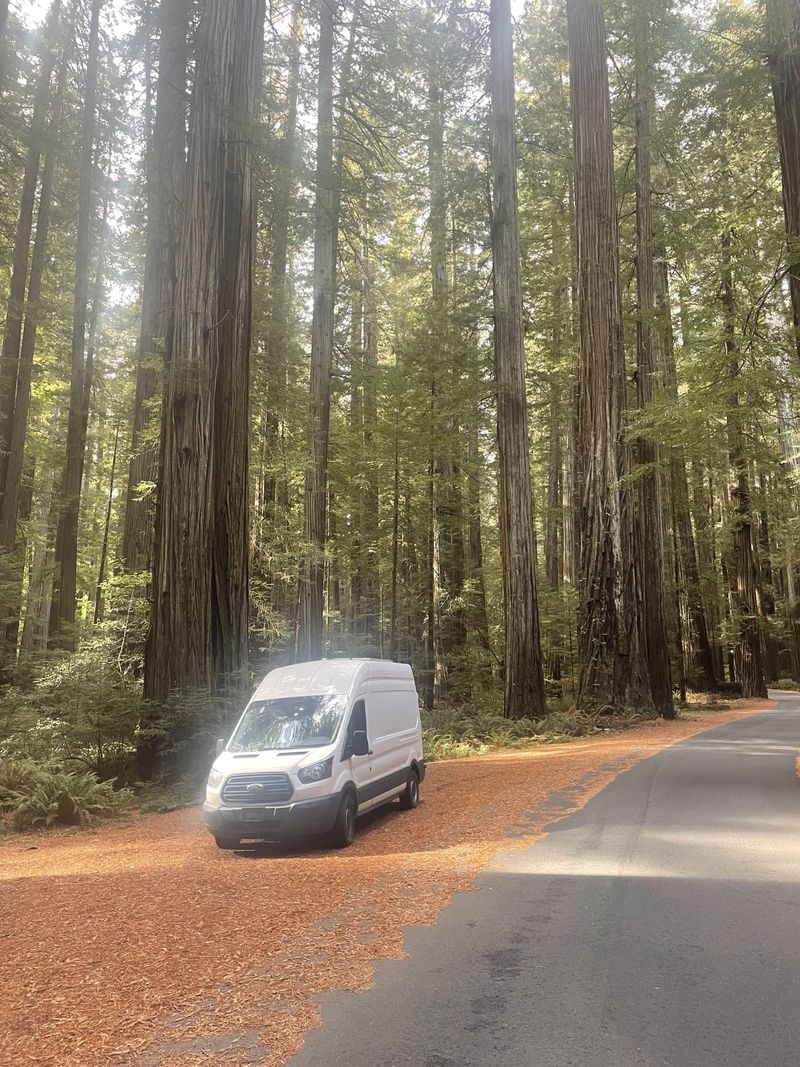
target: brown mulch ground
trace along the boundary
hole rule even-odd
[[[624,769],[674,741],[772,706],[761,701],[732,703],[731,710],[693,715],[676,723],[650,722],[615,736],[432,765],[422,789],[423,804],[412,814],[388,808],[360,822],[356,844],[342,853],[319,846],[220,853],[202,826],[198,810],[140,817],[124,824],[87,831],[14,836],[0,841],[0,1064],[76,1067],[194,1067],[200,1065],[279,1067],[300,1047],[304,1032],[319,1021],[312,995],[325,990],[367,988],[374,959],[402,956],[402,926],[431,924],[454,892],[469,890],[475,876],[512,837],[520,846],[530,844],[549,821],[579,806]]]

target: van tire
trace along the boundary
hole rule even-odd
[[[404,810],[413,810],[419,805],[419,778],[416,770],[411,769],[408,775],[408,779],[405,791],[400,796],[400,807]]]
[[[215,840],[217,847],[223,850],[231,850],[239,848],[242,840],[238,837],[223,837],[215,835]]]
[[[337,848],[345,848],[351,845],[355,837],[356,809],[356,799],[354,793],[348,789],[344,794],[334,826],[329,836],[332,845]]]

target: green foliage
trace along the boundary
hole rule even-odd
[[[30,829],[60,825],[79,825],[120,814],[131,805],[132,795],[129,790],[115,790],[113,781],[100,781],[91,770],[70,770],[53,761],[38,763],[31,760],[17,760],[5,759],[0,762],[0,812],[9,826],[16,830]]]
[[[13,687],[4,694],[0,716],[0,754],[42,760],[79,760],[103,777],[123,774],[134,750],[142,705],[140,689],[135,679],[122,677],[114,665],[97,656],[91,647],[84,647],[75,655],[56,659],[36,677],[31,688]]]
[[[389,8],[366,2],[354,37],[350,96],[339,101],[335,147],[342,152],[326,547],[326,652],[331,655],[393,655],[422,670],[429,654],[428,585],[435,568],[434,640],[438,697],[447,702],[425,724],[425,748],[432,759],[591,734],[601,725],[556,709],[543,719],[509,722],[501,715],[504,606],[498,511],[490,217],[487,190],[487,8],[446,9],[416,2]],[[733,518],[728,429],[734,406],[747,442],[766,639],[779,648],[774,672],[786,674],[798,612],[797,421],[798,367],[785,288],[785,227],[761,8],[724,0],[694,8],[620,2],[605,5],[609,44],[626,351],[631,375],[640,317],[636,289],[634,15],[648,18],[652,56],[654,212],[660,256],[667,263],[675,380],[644,409],[627,413],[627,439],[644,433],[658,443],[662,472],[672,659],[691,679],[697,644],[669,485],[673,449],[686,471],[703,606],[714,649],[724,661],[743,620],[729,593]],[[81,502],[75,656],[47,651],[47,621],[69,389],[77,202],[77,154],[63,150],[58,159],[26,442],[27,517],[18,522],[19,553],[0,554],[0,603],[21,612],[16,660],[0,664],[10,685],[0,693],[0,758],[85,764],[100,777],[133,783],[136,746],[154,740],[178,774],[198,771],[240,710],[253,678],[235,679],[228,691],[180,693],[159,710],[142,702],[141,683],[148,617],[147,574],[125,575],[117,557],[125,511],[147,205],[144,101],[154,97],[141,72],[156,70],[151,13],[134,3],[145,21],[127,37],[109,23],[100,80],[95,199],[111,195],[96,344]],[[550,709],[574,699],[579,620],[574,532],[575,214],[566,22],[562,3],[542,0],[517,11],[515,38],[520,237],[532,473],[539,547],[539,622]],[[250,661],[254,678],[294,657],[299,559],[308,552],[303,516],[308,447],[314,131],[301,120],[292,151],[292,185],[285,217],[278,219],[275,195],[288,110],[288,9],[278,7],[265,45],[263,110],[254,141],[259,223],[255,261],[251,396]],[[26,4],[17,4],[6,44],[5,113],[30,117],[40,59]],[[0,298],[6,299],[28,127],[14,119],[0,166]],[[62,146],[77,142],[81,123],[84,62],[68,53]],[[442,92],[444,189],[437,209],[429,175],[430,92]],[[723,230],[729,230],[738,368],[733,375],[720,305]],[[446,315],[434,322],[430,248],[434,222],[446,228]],[[300,114],[306,115],[313,92],[316,19],[309,18],[301,41]],[[287,278],[275,278],[276,231],[286,221]],[[160,387],[151,402],[145,444],[159,439]],[[185,791],[180,782],[146,803],[176,805]],[[77,40],[85,39],[86,5],[73,5]],[[343,53],[351,12],[342,8],[338,29]],[[115,177],[108,188],[99,180],[109,156]],[[158,487],[143,481],[129,489],[140,498]],[[463,623],[458,648],[441,639]],[[463,567],[453,580],[453,559],[463,543]],[[634,465],[628,480],[636,488],[645,469]],[[144,359],[158,373],[162,356]]]
[[[797,681],[791,678],[783,678],[771,683],[771,688],[783,691],[798,691],[800,688]]]
[[[469,706],[458,708],[444,706],[423,717],[423,740],[426,758],[432,761],[484,754],[492,749],[521,748],[584,737],[603,732],[604,727],[599,724],[597,717],[567,710],[556,710],[539,720],[527,718],[513,720],[505,718],[496,711],[488,711]]]

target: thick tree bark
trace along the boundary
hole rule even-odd
[[[171,330],[175,291],[176,250],[186,162],[186,81],[188,56],[187,39],[191,0],[161,0],[158,13],[160,26],[155,115],[147,150],[147,237],[142,294],[142,314],[136,364],[136,387],[121,555],[130,574],[150,569],[154,523],[154,494],[147,487],[155,485],[158,475],[158,443],[152,429],[157,416],[154,405],[161,384],[166,342]]]
[[[26,287],[28,283],[28,267],[36,192],[47,112],[50,101],[51,80],[57,54],[56,42],[60,36],[61,0],[53,0],[42,39],[42,52],[25,165],[21,184],[20,205],[12,257],[9,293],[0,356],[0,494],[5,492],[10,445],[11,426],[15,410]]]
[[[577,229],[580,342],[576,475],[578,519],[581,537],[578,707],[582,710],[654,712],[641,623],[641,599],[636,562],[633,512],[634,494],[622,484],[630,465],[623,433],[625,389],[616,202],[605,30],[602,11],[596,0],[569,0],[567,7],[570,59]]]
[[[649,28],[645,13],[637,10],[635,17],[636,58],[635,65],[636,271],[638,307],[637,328],[637,402],[640,409],[646,408],[659,392],[662,374],[658,365],[655,330],[654,242],[651,177],[652,73],[648,45]],[[640,510],[637,518],[645,644],[653,702],[658,715],[668,719],[675,718],[672,690],[666,617],[663,521],[659,448],[651,437],[640,436],[637,441],[637,458],[642,467],[639,478]]]
[[[500,516],[506,646],[505,651],[505,715],[511,718],[541,718],[546,712],[536,588],[536,553],[530,468],[517,202],[512,21],[509,0],[492,0],[490,11],[491,45],[491,134],[494,337],[497,390],[498,446],[500,465]]]
[[[788,260],[790,293],[795,334],[795,348],[800,355],[800,0],[767,0],[766,9],[769,66],[779,147]]]
[[[313,660],[322,657],[324,624],[324,563],[327,511],[326,506],[330,408],[330,386],[333,351],[337,229],[335,183],[333,160],[333,59],[335,0],[321,0],[320,11],[314,260],[311,362],[309,460],[306,475],[304,522],[305,549],[301,576],[297,655],[299,660]]]
[[[95,134],[99,41],[99,18],[103,0],[92,0],[82,126],[79,180],[70,383],[65,465],[61,483],[60,508],[55,554],[56,563],[50,618],[50,638],[69,649],[74,647],[76,602],[79,510],[85,451],[85,352],[89,287],[90,253],[93,206],[92,171]]]
[[[199,28],[184,201],[176,264],[175,314],[167,354],[167,381],[163,411],[162,452],[154,559],[152,612],[145,659],[145,697],[160,704],[174,690],[218,691],[239,681],[247,663],[248,564],[248,397],[255,210],[250,141],[259,90],[264,18],[264,0],[208,0]],[[139,763],[146,767],[152,754],[143,752]]]

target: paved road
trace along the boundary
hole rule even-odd
[[[321,1028],[311,1033],[291,1067],[468,1067],[630,1067],[796,1067],[800,1062],[800,785],[793,772],[800,741],[800,697],[780,694],[778,709],[704,733],[666,750],[625,772],[578,812],[552,825],[548,837],[480,878],[481,892],[457,896],[434,928],[407,931],[408,959],[379,963],[374,987],[366,993],[324,995]]]

